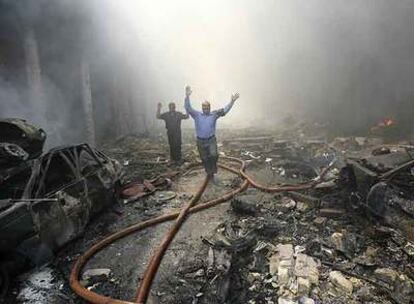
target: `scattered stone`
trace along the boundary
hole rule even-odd
[[[353,286],[350,280],[346,279],[344,275],[339,271],[331,271],[329,275],[329,280],[332,284],[334,288],[334,294],[352,294],[353,290]]]
[[[389,268],[379,268],[374,271],[374,276],[378,279],[390,285],[391,286],[393,286],[395,281],[396,281],[398,274],[399,273],[394,270]]]
[[[411,304],[413,299],[414,299],[414,282],[404,274],[400,274],[397,278],[396,282],[394,286],[394,293],[396,296],[399,303],[407,304]]]
[[[414,244],[410,242],[406,242],[408,243],[404,246],[404,250],[410,257],[414,257]]]
[[[372,291],[370,287],[366,286],[362,286],[357,292],[356,294],[359,300],[360,300],[364,303],[372,301]]]
[[[299,300],[299,304],[315,304],[315,301],[313,299],[306,297],[301,297]]]
[[[269,264],[269,270],[272,275],[277,274],[278,278],[278,282],[280,285],[284,285],[288,284],[292,275],[293,271],[293,265],[294,261],[293,259],[294,253],[293,244],[278,244],[276,248],[277,252],[270,257]]]
[[[324,209],[320,209],[319,214],[322,217],[334,218],[334,219],[342,217],[345,213],[346,211],[343,209],[325,208]]]
[[[304,202],[298,201],[296,204],[296,209],[301,212],[305,212],[309,210],[310,208],[308,204]]]
[[[93,277],[103,277],[107,278],[110,275],[111,271],[112,270],[105,268],[101,268],[103,269],[89,269],[84,272],[82,276],[82,280],[87,281]]]
[[[326,222],[327,222],[327,218],[325,217],[316,217],[313,222],[316,226],[321,227],[325,226]]]
[[[341,252],[346,255],[345,256],[349,258],[353,258],[357,249],[357,242],[356,237],[354,234],[348,233],[345,231],[341,232],[343,233],[337,232],[333,233],[331,237],[331,241],[334,246],[336,250]]]
[[[278,304],[297,304],[298,302],[292,300],[279,297],[278,300]]]
[[[319,280],[319,278],[318,263],[311,257],[305,254],[299,253],[297,256],[294,270],[294,274],[298,277],[306,278],[307,279],[313,284],[317,285]]]
[[[287,212],[291,210],[295,209],[296,205],[296,201],[288,197],[283,197],[281,200],[279,208],[279,210],[283,212]]]
[[[300,296],[304,296],[309,294],[311,286],[311,282],[307,279],[305,278],[299,277],[297,278],[298,290],[298,295]]]
[[[355,262],[358,264],[366,266],[372,266],[376,265],[376,260],[377,256],[378,248],[373,248],[375,247],[368,246],[365,251],[362,255],[355,258],[354,261]]]

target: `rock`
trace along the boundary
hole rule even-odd
[[[359,256],[354,259],[354,263],[355,262],[361,265],[368,266],[373,266],[376,264],[376,260],[377,256],[378,248],[373,248],[375,247],[368,246],[363,254],[364,255]]]
[[[89,269],[84,272],[82,276],[82,280],[87,281],[91,278],[100,276],[108,278],[107,277],[110,275],[111,271],[112,270],[105,268],[101,268],[103,269]]]
[[[333,233],[331,237],[331,241],[335,248],[337,250],[341,252],[347,256],[348,258],[352,258],[355,255],[357,244],[356,236],[354,234],[348,233],[345,231],[341,232],[343,233],[337,232]]]
[[[276,247],[279,254],[281,260],[286,260],[291,259],[293,258],[294,250],[293,245],[291,244],[278,244],[277,247]]]
[[[297,278],[298,290],[298,295],[301,296],[306,296],[309,294],[311,286],[311,282],[307,279],[305,278],[299,277]]]
[[[315,304],[315,301],[313,299],[306,297],[301,297],[299,300],[299,304]]]
[[[316,217],[313,222],[316,226],[321,227],[323,227],[326,223],[327,222],[327,218],[325,217]]]
[[[324,208],[325,209],[320,209],[319,214],[321,217],[336,218],[334,219],[342,217],[344,215],[346,211],[344,209]]]
[[[414,299],[414,282],[404,274],[400,274],[397,278],[396,282],[394,286],[394,293],[397,297],[399,303],[403,303],[406,304],[410,303],[411,304],[413,299]]]
[[[276,248],[277,252],[270,257],[269,264],[269,270],[272,275],[277,274],[278,278],[278,283],[281,285],[286,284],[289,282],[293,272],[293,265],[294,261],[293,259],[294,253],[293,244],[278,244]]]
[[[292,300],[279,297],[278,300],[278,304],[297,304],[298,302]]]
[[[283,197],[280,203],[281,203],[278,209],[283,212],[287,212],[291,210],[295,209],[296,206],[296,202],[292,199],[288,197]]]
[[[317,285],[319,280],[319,278],[318,263],[311,257],[305,254],[301,253],[297,254],[294,271],[294,274],[298,277],[300,277],[308,279],[311,283]]]
[[[280,261],[277,274],[278,276],[278,280],[279,284],[283,285],[289,283],[292,271],[292,266],[293,266],[291,262],[286,260],[281,260],[283,261]]]
[[[408,243],[404,246],[404,250],[410,257],[414,257],[414,244],[409,242],[407,242]]]
[[[351,282],[347,279],[343,275],[340,271],[331,271],[329,275],[329,280],[333,285],[338,294],[352,294],[353,290],[353,286]]]
[[[364,303],[372,301],[373,297],[372,296],[372,292],[371,288],[367,286],[363,286],[358,290],[356,294],[359,300],[360,300]]]
[[[301,212],[305,212],[310,209],[309,205],[308,204],[304,202],[298,201],[296,204],[296,209]]]
[[[344,250],[344,246],[343,241],[344,237],[342,233],[336,232],[332,234],[330,239],[332,243],[337,250],[342,251]]]
[[[374,271],[374,276],[378,279],[390,285],[391,286],[393,286],[395,281],[396,281],[398,274],[399,273],[394,270],[389,268],[379,268]]]

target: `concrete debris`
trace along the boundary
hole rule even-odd
[[[374,271],[374,275],[377,279],[386,283],[390,285],[391,286],[393,286],[398,276],[398,272],[392,269],[388,268],[379,268]]]
[[[295,301],[288,299],[282,298],[278,298],[278,304],[296,304],[299,302]]]
[[[305,297],[301,297],[299,300],[299,304],[315,304],[315,301],[311,298]]]
[[[85,271],[82,275],[82,279],[84,280],[88,280],[93,277],[103,277],[108,278],[111,272],[111,270],[106,268],[101,268],[99,269],[89,269]]]
[[[296,205],[296,201],[288,197],[283,197],[280,203],[280,208],[279,210],[283,212],[287,212],[291,210],[295,209]]]
[[[332,284],[331,293],[332,291],[334,295],[342,295],[340,294],[348,295],[352,294],[353,290],[353,286],[351,281],[346,278],[345,277],[340,271],[333,271],[329,273],[329,280]]]
[[[357,250],[357,242],[356,235],[352,233],[349,233],[345,231],[341,232],[336,232],[332,234],[330,239],[333,245],[336,250],[342,253],[347,257],[349,258],[353,258]]]
[[[248,174],[263,185],[296,184],[313,179],[334,159],[339,159],[326,176],[325,182],[314,188],[299,192],[263,193],[251,187],[243,193],[234,196],[230,205],[226,204],[189,216],[166,255],[148,302],[164,304],[183,303],[234,303],[281,304],[348,303],[389,303],[393,301],[408,304],[413,297],[413,275],[412,258],[414,254],[413,239],[413,204],[414,171],[410,149],[390,147],[375,150],[374,137],[338,138],[331,143],[320,134],[307,138],[307,126],[302,126],[275,136],[267,134],[237,134],[227,131],[226,143],[220,147],[222,154],[240,157],[248,161]],[[203,178],[199,171],[187,171],[197,160],[194,145],[187,143],[192,138],[183,136],[183,155],[188,162],[181,166],[169,164],[166,156],[168,149],[163,139],[129,135],[103,148],[110,158],[91,148],[91,155],[107,160],[109,164],[97,168],[109,170],[114,178],[108,183],[108,177],[103,170],[96,180],[88,180],[85,201],[72,195],[83,191],[60,191],[51,201],[25,202],[23,210],[30,205],[37,214],[36,221],[50,206],[50,214],[62,211],[54,208],[63,199],[63,211],[79,210],[74,218],[79,226],[56,223],[76,230],[52,229],[44,224],[41,236],[24,242],[18,253],[32,252],[30,246],[49,230],[59,232],[49,235],[47,245],[41,248],[42,256],[49,254],[52,259],[54,251],[72,239],[74,245],[63,247],[54,264],[65,276],[79,253],[92,243],[110,233],[130,225],[179,208],[194,195]],[[107,267],[87,270],[83,273],[81,282],[85,288],[116,298],[128,298],[137,281],[130,279],[142,262],[130,264],[138,249],[144,257],[163,238],[163,229],[157,227],[133,236],[133,241],[120,241],[94,257],[93,267]],[[234,189],[241,183],[241,178],[219,171],[225,183],[208,188],[203,199],[209,200]],[[6,151],[17,165],[37,160],[8,144],[8,149],[0,147],[0,168],[2,152]],[[11,236],[15,237],[1,221],[2,211],[19,206],[7,198],[0,201],[0,226],[1,245]],[[114,194],[122,194],[125,213],[97,213],[113,202]],[[20,301],[26,298],[40,299],[38,303],[59,303],[38,296],[42,286],[29,290],[23,285],[23,296],[18,291]],[[52,291],[59,291],[54,282],[60,282],[69,296],[67,303],[77,303],[69,289],[65,278],[59,280],[46,276],[45,282],[54,286]],[[27,182],[13,184],[8,193],[23,192]],[[109,199],[101,206],[93,195],[104,193]],[[6,175],[0,170],[0,182],[16,173],[13,165]],[[99,181],[104,183],[104,192],[89,187]],[[80,240],[74,239],[80,232],[86,235]],[[79,175],[85,177],[91,168],[87,165],[87,170]],[[115,162],[125,163],[124,171]],[[89,158],[78,164],[89,164]],[[404,223],[408,228],[404,230],[399,228]],[[66,155],[67,150],[55,153]],[[22,231],[27,236],[32,231]],[[46,198],[39,194],[38,199]],[[25,228],[31,225],[18,225]],[[50,248],[49,244],[59,246]],[[89,222],[91,216],[96,218]]]
[[[324,227],[327,222],[327,218],[325,217],[316,217],[313,222],[315,225],[321,228]]]
[[[320,265],[315,260],[315,259],[305,254],[299,254],[297,255],[295,263],[294,274],[298,277],[304,278],[308,280],[312,284],[313,284],[317,285],[319,281],[319,273],[318,268]]]

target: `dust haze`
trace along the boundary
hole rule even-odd
[[[219,127],[275,126],[289,115],[300,121],[316,121],[327,123],[339,133],[360,134],[381,119],[392,118],[409,133],[413,131],[412,123],[414,88],[414,38],[412,34],[414,1],[362,0],[343,1],[323,0],[265,0],[193,1],[189,0],[163,1],[123,0],[43,1],[2,1],[3,10],[2,19],[10,27],[1,29],[21,31],[20,26],[10,25],[14,15],[23,20],[30,19],[36,26],[45,95],[45,101],[34,101],[24,92],[25,67],[0,69],[0,110],[3,116],[17,116],[34,120],[53,133],[55,142],[83,140],[82,123],[76,122],[84,114],[76,104],[80,97],[76,86],[79,81],[77,71],[79,59],[86,56],[91,64],[91,82],[97,131],[102,136],[111,132],[113,101],[109,92],[118,91],[116,100],[124,99],[133,106],[134,111],[128,113],[130,119],[137,121],[130,126],[131,132],[151,131],[162,126],[154,119],[157,102],[163,102],[165,110],[169,101],[176,101],[179,109],[183,110],[184,85],[189,84],[193,87],[193,106],[199,108],[202,101],[209,100],[216,109],[229,102],[231,93],[237,91],[242,95],[229,115],[219,123]],[[192,128],[192,122],[188,121],[184,126]]]

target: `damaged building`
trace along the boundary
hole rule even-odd
[[[22,1],[0,0],[0,303],[38,304],[127,303],[178,304],[305,304],[356,303],[414,304],[414,133],[413,122],[414,40],[411,34],[413,5],[412,1],[355,0],[345,4],[328,0],[292,1],[212,1],[60,0]]]

